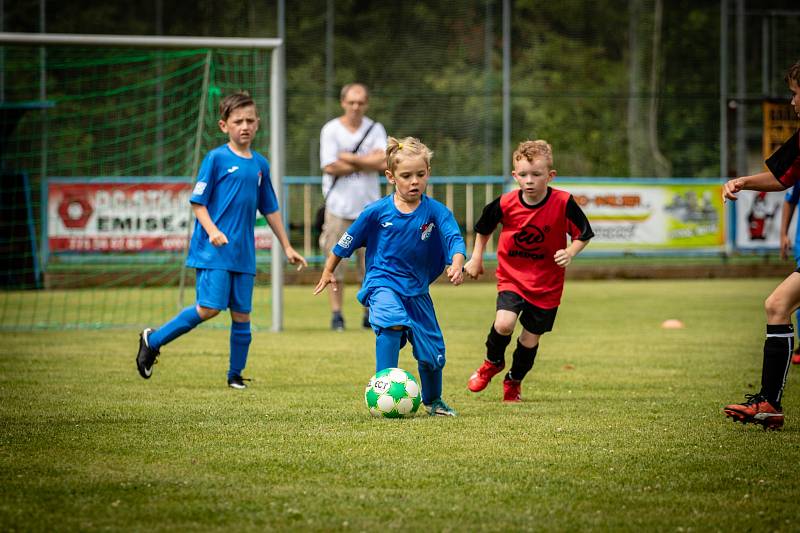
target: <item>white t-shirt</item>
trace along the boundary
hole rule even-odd
[[[322,192],[326,197],[326,209],[336,216],[347,219],[354,219],[358,217],[366,205],[380,199],[380,191],[378,172],[357,172],[337,178],[335,187],[331,188],[335,177],[327,173],[323,174]],[[323,168],[337,160],[339,153],[352,151],[362,138],[374,120],[364,117],[357,131],[351,132],[344,126],[339,118],[332,119],[323,126],[320,137],[320,167]],[[381,123],[376,123],[358,149],[357,154],[364,155],[376,149],[386,150],[387,134]]]

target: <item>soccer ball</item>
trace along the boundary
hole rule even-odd
[[[398,368],[388,368],[380,371],[371,378],[365,390],[365,402],[373,417],[397,418],[410,417],[414,415],[420,406],[421,400],[420,387],[413,375],[406,371]]]

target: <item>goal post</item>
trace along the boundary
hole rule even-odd
[[[31,177],[33,194],[41,192],[38,209],[33,201],[32,212],[41,214],[40,221],[26,221],[34,242],[37,235],[47,236],[46,182],[53,176],[70,180],[126,181],[136,179],[170,181],[196,178],[198,146],[203,153],[221,139],[212,130],[217,117],[208,94],[218,98],[223,90],[250,89],[249,82],[258,87],[257,103],[268,99],[268,117],[268,147],[257,148],[268,152],[272,182],[280,207],[284,208],[285,81],[282,39],[272,38],[242,38],[24,33],[0,32],[2,51],[0,99],[2,118],[0,137],[0,169],[3,175],[13,173]],[[0,329],[35,327],[82,327],[88,325],[128,325],[112,319],[106,324],[93,317],[82,323],[80,310],[64,311],[62,318],[42,317],[41,308],[50,304],[45,300],[33,304],[33,309],[20,309],[20,293],[40,285],[0,286]],[[283,252],[279,243],[273,240],[270,253],[272,331],[280,331],[283,326]],[[49,251],[44,241],[39,259],[47,259]],[[114,120],[118,125],[109,129],[100,122]],[[208,66],[212,52],[221,59]],[[170,93],[166,100],[162,89],[168,85]],[[216,81],[208,83],[209,67]],[[189,131],[190,125],[192,118],[198,129]],[[87,110],[97,109],[96,115],[87,116]],[[83,154],[79,145],[92,146]],[[182,133],[170,137],[170,128]],[[131,261],[133,249],[124,250]],[[38,122],[31,132],[28,122]],[[134,322],[153,318],[133,317]],[[52,76],[50,68],[62,69]],[[144,91],[149,95],[146,100],[139,94]],[[158,99],[151,95],[161,89]]]

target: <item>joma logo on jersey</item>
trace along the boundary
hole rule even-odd
[[[435,226],[434,222],[429,222],[424,224],[420,227],[421,233],[421,237],[420,235],[421,240],[426,241],[430,236]]]

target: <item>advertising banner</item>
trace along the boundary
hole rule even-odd
[[[592,241],[592,248],[622,250],[645,249],[668,249],[723,248],[725,241],[723,207],[721,196],[721,184],[714,182],[667,181],[653,184],[626,180],[617,182],[584,185],[569,180],[557,181],[552,185],[570,191],[589,219],[596,236]]]
[[[737,195],[738,199],[735,203],[736,219],[735,247],[739,249],[760,249],[767,248],[780,249],[780,230],[782,207],[784,202],[785,192],[766,192],[742,191]],[[795,240],[797,215],[792,217],[788,234],[793,245]]]
[[[774,100],[763,100],[762,107],[763,122],[762,129],[762,158],[766,159],[774,153],[797,129],[800,124],[796,114],[788,99]]]
[[[187,247],[189,224],[193,224],[189,200],[192,183],[188,180],[155,182],[126,178],[100,180],[88,179],[81,181],[70,179],[52,179],[47,184],[47,239],[50,252],[93,252],[182,251]],[[262,216],[257,222],[255,246],[259,249],[270,249],[272,241],[272,234]]]

